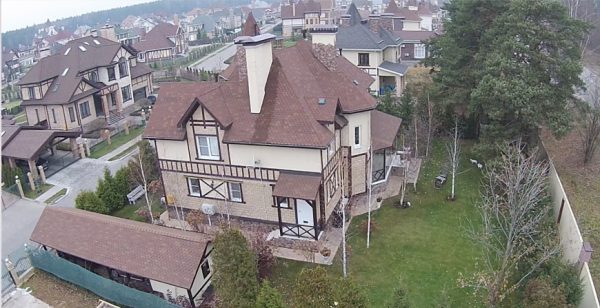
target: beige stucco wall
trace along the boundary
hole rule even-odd
[[[26,106],[25,109],[26,114],[28,122],[28,125],[34,125],[38,123],[38,118],[37,118],[35,110],[39,111],[38,112],[40,122],[47,119],[47,116],[46,111],[44,106]]]
[[[276,184],[273,182],[243,180],[242,185],[243,203],[229,202],[222,200],[207,199],[198,197],[188,196],[187,177],[201,178],[218,181],[222,181],[222,178],[207,177],[199,175],[170,172],[162,172],[165,185],[165,193],[174,195],[176,200],[177,205],[191,209],[201,209],[203,203],[214,204],[219,214],[236,216],[260,220],[270,221],[274,223],[278,222],[278,217],[277,208],[273,207],[272,188],[271,184]],[[283,222],[295,223],[295,214],[293,209],[282,209],[281,212]]]
[[[177,160],[190,161],[190,159],[186,141],[164,140],[156,140],[156,148],[159,159],[166,159]]]
[[[231,144],[229,146],[231,164],[235,165],[250,166],[254,166],[256,161],[260,161],[260,167],[267,168],[313,172],[321,172],[321,160],[320,155],[321,151],[318,149],[296,148],[288,147],[263,146],[253,145]]]
[[[351,150],[351,155],[354,156],[365,153],[367,153],[371,143],[371,130],[370,132],[371,124],[371,111],[366,111],[350,114],[344,114],[344,117],[348,120],[348,124],[342,130],[342,146],[350,146]],[[354,141],[354,127],[360,127],[360,146],[355,148]]]
[[[199,125],[199,124],[192,125],[191,121],[188,121],[186,126],[187,132],[187,141],[189,144],[189,158],[193,161],[199,161],[213,163],[224,163],[228,164],[230,162],[228,149],[226,144],[223,143],[223,139],[224,131],[220,127]],[[202,160],[198,160],[196,136],[194,135],[218,135],[219,145],[219,150],[221,158],[221,161]],[[198,108],[192,115],[192,119],[197,121],[204,120],[210,121],[215,120],[210,114],[210,113],[202,108]]]
[[[416,21],[406,21],[406,19],[403,23],[403,30],[406,31],[421,31],[421,29],[420,22]]]
[[[311,34],[312,38],[312,43],[314,44],[321,43],[319,44],[331,45],[335,45],[336,34],[334,33],[313,33]]]
[[[385,49],[384,50],[383,55],[384,61],[388,61],[390,62],[397,63],[399,58],[400,58],[400,52],[399,47],[389,47]]]
[[[209,255],[201,264],[208,262],[209,266],[210,272],[205,278],[200,267],[198,270],[194,281],[192,284],[191,290],[192,296],[195,296],[203,285],[204,285],[203,291],[196,296],[195,300],[197,304],[201,304],[200,300],[202,295],[206,289],[211,285],[210,281],[205,285],[204,284],[206,281],[211,279],[214,269],[213,264],[212,255]],[[208,250],[212,249],[212,244],[209,244]]]
[[[590,270],[587,262],[584,264],[580,274],[580,278],[582,282],[583,290],[584,295],[578,307],[582,308],[593,307],[598,308],[600,305],[599,299],[595,289]]]
[[[90,115],[90,116],[81,119],[82,125],[88,124],[97,118],[96,110],[95,109],[94,100],[92,95],[80,99],[76,102],[78,111],[77,111],[81,117],[81,108],[80,106],[87,101],[89,103]]]

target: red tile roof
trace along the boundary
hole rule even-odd
[[[239,69],[235,60],[226,73],[227,81],[219,82],[183,83],[161,84],[161,93],[145,131],[145,137],[152,139],[170,139],[183,140],[186,132],[182,126],[185,122],[184,116],[187,111],[202,105],[217,119],[225,130],[223,142],[230,143],[267,144],[320,148],[325,148],[334,136],[321,122],[333,123],[337,106],[342,112],[349,113],[373,109],[377,102],[367,91],[374,79],[339,55],[334,58],[337,63],[335,72],[329,70],[314,56],[310,43],[302,41],[293,47],[274,50],[273,62],[267,83],[261,113],[257,114],[250,113],[247,81],[239,79]],[[319,105],[319,98],[325,98],[325,105]]]
[[[187,289],[190,289],[198,268],[203,259],[207,245],[213,240],[212,236],[204,234],[179,230],[95,213],[72,208],[46,207],[43,212],[31,236],[31,240],[38,243],[86,260],[125,272]]]

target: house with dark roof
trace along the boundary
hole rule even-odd
[[[143,62],[150,62],[171,59],[186,52],[188,49],[187,41],[185,35],[184,29],[177,25],[163,22],[158,24],[139,41],[133,44],[132,46],[137,52],[138,61]]]
[[[383,94],[389,92],[400,96],[404,90],[405,84],[404,76],[408,68],[405,64],[399,63],[402,40],[393,33],[393,14],[373,14],[366,20],[362,19],[356,6],[353,2],[349,7],[347,14],[343,15],[341,19],[341,24],[333,43],[340,54],[353,64],[367,73],[375,80],[370,87],[371,92],[376,95]]]
[[[190,232],[96,213],[72,208],[46,207],[42,213],[31,235],[31,240],[41,245],[44,249],[103,277],[139,290],[157,295],[165,299],[170,295],[175,298],[182,297],[189,301],[189,307],[199,307],[203,300],[203,294],[210,285],[213,271],[212,252],[213,236],[194,232]]]
[[[433,30],[433,14],[430,5],[424,2],[417,4],[415,1],[406,3],[404,7],[399,7],[394,0],[391,0],[385,10],[383,15],[390,15],[393,21],[391,30],[394,34],[402,39],[401,54],[401,59],[405,61],[418,61],[425,58],[427,54],[426,42],[433,37],[437,35]]]
[[[155,146],[167,201],[173,218],[176,209],[201,210],[210,215],[255,222],[269,227],[273,238],[283,237],[319,240],[330,224],[333,211],[351,197],[366,193],[369,186],[378,183],[385,185],[394,155],[401,119],[374,110],[378,101],[368,92],[374,78],[339,54],[333,43],[337,28],[333,25],[322,25],[312,36],[313,41],[299,41],[294,47],[274,48],[275,35],[269,34],[241,36],[235,40],[238,50],[232,63],[215,82],[179,83],[161,84],[161,94],[156,103],[144,134]],[[372,159],[372,173],[367,167]]]
[[[134,104],[134,98],[149,96],[152,88],[151,71],[145,64],[138,63],[132,49],[117,42],[100,37],[89,36],[68,42],[58,53],[41,59],[18,81],[23,101],[20,105],[25,108],[28,124],[46,127],[50,129],[85,131],[88,124],[97,119],[103,119],[107,126],[121,119],[123,109]]]
[[[321,3],[314,0],[297,0],[299,1],[292,0],[289,4],[281,6],[282,34],[285,37],[290,37],[296,34],[305,32],[313,27],[321,24]]]

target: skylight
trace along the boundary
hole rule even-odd
[[[319,98],[318,100],[318,104],[321,105],[327,104],[326,103],[326,99],[324,98]]]
[[[66,76],[67,72],[68,74],[69,68],[68,67],[63,71],[62,76]]]
[[[89,42],[84,42],[85,45],[90,45]]]
[[[69,47],[65,52],[64,54],[65,56],[68,55],[69,51],[70,53],[71,48]]]
[[[93,40],[93,41],[96,45],[100,45],[100,42],[96,39]]]
[[[79,49],[84,52],[86,51],[86,48],[85,47],[80,45],[81,46],[78,46]]]

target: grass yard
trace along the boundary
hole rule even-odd
[[[25,191],[24,193],[25,197],[32,199],[35,199],[40,196],[53,187],[54,187],[54,185],[48,184],[42,184],[41,187],[36,187],[36,191],[32,191],[27,183],[23,183],[23,187]]]
[[[117,134],[111,137],[111,142],[110,146],[106,140],[105,140],[91,148],[91,153],[90,158],[99,158],[107,154],[130,141],[131,140],[137,137],[143,133],[144,127],[136,127],[138,128],[133,128],[129,130],[129,135],[127,135],[123,132]]]
[[[16,124],[22,124],[27,122],[27,117],[25,112],[22,112],[18,114],[12,119],[14,119]]]
[[[59,199],[66,195],[68,189],[64,188],[46,200],[45,199],[45,203],[51,205],[53,204]]]
[[[87,307],[91,308],[97,306],[100,298],[93,293],[58,278],[53,275],[40,270],[36,270],[35,274],[25,283],[24,288],[30,288],[33,296],[54,307]]]
[[[376,226],[372,233],[370,249],[366,249],[366,234],[360,230],[361,223],[368,218],[366,214],[353,219],[348,235],[348,243],[351,248],[351,254],[349,260],[349,275],[364,287],[372,307],[385,307],[399,280],[405,285],[412,307],[433,307],[442,303],[448,303],[454,307],[476,307],[481,305],[470,290],[460,288],[457,281],[461,274],[470,278],[475,271],[478,258],[480,254],[479,249],[467,234],[472,221],[476,227],[479,223],[479,215],[475,208],[475,204],[479,198],[479,189],[481,172],[468,163],[470,146],[463,146],[460,173],[457,179],[457,201],[453,202],[445,201],[450,191],[450,180],[440,191],[433,188],[433,180],[438,174],[447,157],[443,144],[437,143],[434,147],[434,157],[423,164],[416,194],[411,188],[408,198],[412,203],[412,209],[399,209],[392,206],[394,198],[385,200],[382,209],[371,214]],[[272,280],[287,299],[297,274],[302,268],[313,266],[309,264],[279,259]],[[341,262],[339,253],[333,266],[326,267],[332,275],[341,275]],[[443,294],[447,294],[445,300]]]
[[[136,144],[129,147],[120,153],[110,158],[109,161],[113,161],[118,160],[128,155],[137,148],[137,144]]]
[[[2,106],[7,109],[11,109],[15,107],[20,106],[22,100],[18,99],[12,101],[3,103]]]
[[[132,220],[141,221],[145,222],[146,218],[136,214],[136,211],[141,208],[147,209],[147,205],[144,197],[142,195],[142,198],[138,199],[135,204],[131,205],[126,205],[119,210],[111,214],[113,216],[124,218]],[[158,217],[166,209],[160,203],[159,198],[149,193],[149,198],[152,210],[154,217]]]

